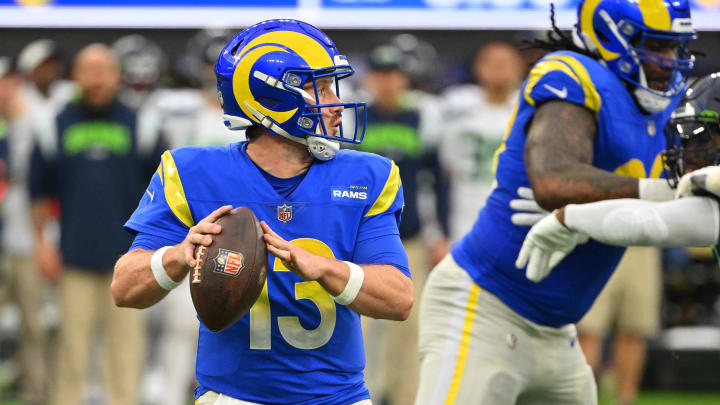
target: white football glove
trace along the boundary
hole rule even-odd
[[[550,213],[538,205],[534,199],[534,195],[532,189],[527,187],[519,187],[516,192],[520,198],[511,200],[509,204],[511,208],[517,211],[525,211],[511,215],[511,220],[514,225],[523,226],[533,226]]]
[[[524,241],[515,264],[517,268],[521,270],[527,266],[526,277],[533,282],[539,282],[548,276],[554,267],[561,261],[579,244],[587,243],[588,239],[586,235],[571,230],[566,227],[557,219],[556,215],[552,214],[545,217],[531,228]]]
[[[683,175],[678,184],[675,195],[676,199],[695,195],[706,195],[709,193],[720,198],[720,166],[707,166]]]

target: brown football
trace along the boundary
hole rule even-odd
[[[239,207],[215,221],[222,227],[221,234],[213,235],[213,242],[209,247],[198,246],[195,253],[196,265],[191,271],[189,279],[193,304],[201,321],[211,330],[217,332],[230,326],[243,317],[259,297],[266,279],[268,265],[266,247],[259,222],[252,211],[246,207]]]

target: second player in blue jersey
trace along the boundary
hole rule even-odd
[[[694,37],[687,0],[678,2],[614,0],[587,0],[579,2],[577,23],[571,38],[554,27],[555,34],[540,46],[554,50],[536,63],[524,83],[503,144],[495,154],[496,186],[470,232],[454,246],[449,256],[432,271],[421,302],[420,352],[422,360],[421,383],[416,404],[480,404],[484,405],[529,404],[597,404],[594,378],[579,347],[574,325],[587,311],[607,281],[623,253],[623,249],[593,242],[580,246],[559,265],[550,276],[541,281],[515,268],[515,260],[529,228],[515,221],[511,201],[519,199],[519,189],[531,188],[540,207],[551,210],[567,204],[618,198],[670,199],[674,195],[662,176],[663,127],[683,92],[693,61],[686,44]]]

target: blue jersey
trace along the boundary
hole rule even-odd
[[[191,226],[222,205],[247,206],[283,238],[313,253],[344,260],[352,260],[358,243],[387,235],[398,235],[398,225],[403,204],[402,188],[397,167],[391,160],[363,152],[342,150],[330,161],[313,163],[302,182],[287,198],[280,196],[245,153],[246,142],[223,146],[183,148],[164,153],[161,163],[137,209],[125,226],[131,230],[181,242]],[[270,254],[267,282],[259,298],[246,316],[223,332],[215,333],[200,324],[196,371],[200,386],[197,395],[212,390],[243,400],[266,404],[327,404],[352,403],[370,397],[363,381],[364,353],[359,314],[335,302],[318,282],[303,280]]]
[[[616,174],[640,178],[661,176],[663,169],[661,154],[665,147],[663,129],[675,102],[663,113],[645,116],[638,108],[622,81],[614,74],[594,59],[570,51],[549,53],[534,66],[524,84],[504,142],[496,153],[496,186],[470,232],[452,248],[452,255],[459,265],[466,270],[476,283],[496,295],[516,312],[537,324],[556,327],[578,321],[586,313],[614,270],[624,252],[623,248],[608,246],[593,241],[580,246],[554,269],[550,276],[539,283],[528,281],[524,272],[515,268],[514,263],[529,228],[512,225],[510,218],[513,212],[509,206],[509,201],[517,197],[517,189],[522,186],[530,187],[523,157],[527,128],[537,107],[545,101],[560,100],[575,103],[592,111],[597,116],[597,133],[593,148],[593,165]]]

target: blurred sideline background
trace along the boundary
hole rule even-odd
[[[212,62],[226,40],[247,25],[269,18],[299,18],[324,29],[358,72],[343,89],[342,97],[368,100],[382,118],[369,124],[363,148],[403,161],[417,159],[417,197],[407,205],[417,205],[418,227],[402,237],[406,243],[420,242],[420,272],[427,272],[472,221],[491,185],[490,160],[501,139],[503,130],[522,78],[541,53],[526,48],[525,41],[543,37],[550,26],[550,2],[545,0],[147,0],[0,0],[0,79],[11,83],[0,87],[0,132],[9,145],[9,182],[25,199],[3,200],[2,301],[0,308],[0,404],[48,404],[56,371],[59,325],[63,322],[56,282],[40,276],[30,234],[26,245],[14,247],[12,241],[30,233],[27,194],[28,147],[35,142],[31,121],[38,119],[34,112],[53,104],[55,115],[77,96],[71,79],[74,55],[88,44],[99,42],[112,47],[123,70],[117,97],[153,123],[159,142],[171,148],[191,144],[229,143],[242,139],[242,134],[224,132],[213,89]],[[720,270],[707,249],[671,249],[656,253],[660,259],[642,261],[657,282],[633,284],[626,296],[657,283],[659,306],[634,316],[658,318],[659,328],[634,336],[647,344],[645,368],[641,368],[637,404],[720,404]],[[195,320],[188,292],[180,289],[159,305],[142,313],[146,346],[136,404],[192,404]],[[720,0],[691,1],[699,39],[690,47],[704,54],[698,58],[695,76],[720,70]],[[602,405],[619,404],[618,393],[623,383],[614,359],[623,355],[615,339],[624,327],[612,318],[600,337],[601,352],[596,365]],[[413,399],[394,397],[383,365],[370,358],[382,352],[387,334],[381,327],[365,330],[368,355],[369,382],[375,404],[403,405]],[[78,386],[87,405],[109,404],[101,376],[106,357],[100,338],[86,348],[90,356],[85,386]],[[18,256],[39,276],[29,283],[39,286],[41,304],[22,304],[17,262]],[[422,122],[407,139],[392,139],[397,111],[414,111]],[[575,19],[576,0],[555,1],[558,26],[569,30]],[[50,62],[59,64],[51,83],[37,81],[38,70]],[[38,322],[42,339],[27,339],[26,323]],[[51,223],[43,233],[57,242],[58,223]],[[27,352],[41,353],[42,361],[28,360]],[[99,325],[92,334],[102,337],[107,329]],[[64,96],[58,88],[61,83],[69,89]],[[25,230],[15,220],[25,216]],[[625,302],[625,311],[640,311]],[[56,218],[59,214],[51,203],[49,210]],[[22,104],[21,113],[12,109]]]

